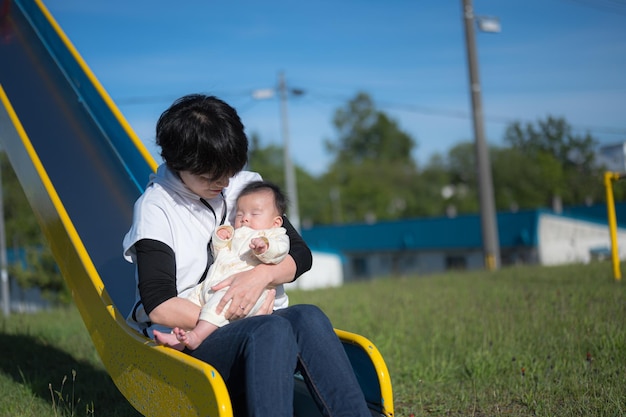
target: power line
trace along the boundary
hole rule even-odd
[[[472,117],[467,111],[450,109],[437,108],[414,104],[388,102],[384,101],[375,101],[376,107],[385,110],[390,110],[401,111],[429,116],[434,116],[457,119],[468,120]],[[586,131],[604,134],[619,135],[626,135],[626,128],[603,126],[593,126],[589,125],[585,126],[569,124],[573,131]],[[537,122],[535,120],[525,119],[517,117],[485,114],[484,119],[491,123],[510,124],[518,122],[524,124]],[[316,98],[321,102],[339,102],[346,103],[354,98],[354,96],[336,95],[327,95],[311,92],[307,90],[307,97],[312,98]]]
[[[468,120],[472,117],[467,111],[450,109],[438,108],[414,104],[388,102],[383,101],[381,102],[375,102],[376,107],[383,110],[391,110],[400,111],[422,115],[456,119]],[[586,132],[607,135],[621,135],[626,136],[626,128],[608,126],[586,125],[570,125],[571,129],[578,132]],[[130,97],[114,100],[120,105],[140,105],[158,102],[172,102],[176,96],[158,95],[153,96]],[[351,96],[336,94],[323,94],[307,91],[306,97],[314,100],[320,103],[347,103],[355,97]],[[536,122],[536,120],[525,119],[517,117],[484,114],[485,121],[489,123],[510,124],[514,123],[531,124]],[[252,98],[252,90],[241,90],[235,93],[222,92],[223,95],[231,97],[240,96],[249,98],[245,103],[238,106],[238,112],[243,113],[258,105],[258,101]]]
[[[570,3],[574,3],[591,8],[601,11],[610,13],[614,13],[626,16],[626,2],[619,0],[562,0]]]
[[[392,109],[420,114],[461,119],[470,119],[470,114],[465,111],[443,109],[439,109],[421,106],[406,104],[397,104],[387,103],[380,106],[382,108]],[[611,127],[605,126],[582,126],[569,124],[573,131],[585,131],[616,135],[626,135],[626,128]],[[504,116],[493,115],[491,116],[485,114],[484,118],[491,123],[499,123],[503,124],[522,123],[524,124],[537,122],[533,120]]]

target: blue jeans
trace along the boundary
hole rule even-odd
[[[323,415],[329,417],[372,417],[346,354],[328,318],[318,307],[310,305],[296,305],[275,312],[271,315],[252,317],[233,322],[215,331],[195,350],[187,353],[210,364],[218,370],[226,382],[236,416],[275,417],[293,417],[294,371],[300,371]]]

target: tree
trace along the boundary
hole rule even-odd
[[[401,130],[396,121],[377,109],[369,96],[361,92],[344,107],[335,112],[333,123],[338,133],[337,139],[333,141],[326,140],[326,147],[333,157],[330,168],[322,180],[334,197],[334,221],[373,221],[379,219],[395,219],[415,215],[419,206],[418,174],[416,165],[411,155],[416,143],[409,135]]]
[[[51,301],[68,304],[72,301],[71,294],[60,272],[52,253],[47,246],[30,246],[25,248],[25,263],[17,262],[13,263],[9,269],[10,273],[23,288],[39,288],[43,296]]]
[[[447,164],[450,176],[450,186],[453,191],[449,199],[449,205],[453,205],[458,213],[475,213],[479,211],[479,205],[477,187],[477,174],[476,169],[475,146],[473,142],[460,142],[454,146],[448,151]]]
[[[15,174],[5,152],[0,153],[0,162],[2,170],[2,178],[3,196],[5,220],[5,233],[8,246],[41,245],[44,238],[36,218],[30,206],[22,188]]]
[[[457,209],[451,199],[455,190],[451,185],[452,184],[451,175],[444,156],[440,154],[434,154],[430,158],[424,169],[419,173],[420,189],[419,200],[416,215],[421,216],[440,216],[445,213],[451,214]]]
[[[518,122],[512,123],[505,132],[505,141],[512,147],[531,159],[536,164],[551,164],[558,163],[562,168],[562,173],[553,167],[544,170],[544,180],[552,186],[550,200],[555,196],[561,198],[564,204],[581,204],[603,199],[603,191],[601,185],[601,170],[597,165],[595,159],[595,148],[597,141],[588,133],[584,135],[578,135],[574,134],[570,125],[562,118],[555,118],[550,116],[545,120],[539,120],[535,126],[531,124],[523,126]]]
[[[265,147],[261,146],[258,134],[252,132],[250,139],[250,145],[248,159],[248,169],[260,173],[264,179],[275,183],[284,189],[285,185],[284,166],[284,153],[282,147],[272,144]]]
[[[312,176],[304,169],[296,164],[295,166],[301,224],[305,226],[317,223],[331,223],[331,215],[328,201],[329,197],[323,184],[316,178]],[[253,132],[250,139],[249,169],[260,173],[264,179],[275,183],[286,192],[284,165],[284,148],[276,145],[261,146],[259,136]],[[288,199],[293,196],[286,195]]]
[[[491,156],[493,169],[494,189],[497,210],[512,210],[542,207],[547,207],[551,206],[555,188],[559,189],[563,179],[564,173],[562,165],[551,155],[546,153],[539,153],[533,158],[516,148],[493,148]]]
[[[520,150],[525,153],[533,155],[541,152],[550,154],[566,166],[589,166],[594,164],[596,140],[588,134],[582,136],[574,135],[570,126],[565,119],[548,116],[547,120],[539,120],[536,127],[528,123],[524,128],[519,122],[512,123],[505,132],[505,139],[512,147]]]
[[[545,207],[551,203],[552,190],[558,187],[562,181],[563,171],[559,162],[552,156],[544,153],[531,157],[518,149],[490,146],[489,150],[492,170],[495,202],[497,210],[514,210],[525,208]],[[453,208],[456,213],[477,213],[479,209],[474,142],[460,142],[449,150],[446,158],[441,160],[441,167],[448,175],[445,186],[446,210]]]
[[[365,93],[361,92],[344,107],[337,110],[333,118],[333,123],[338,132],[338,139],[334,141],[326,141],[326,145],[329,152],[335,155],[335,164],[349,163],[357,165],[369,160],[382,160],[388,162],[396,162],[411,165],[415,165],[410,155],[416,144],[413,139],[406,133],[400,130],[396,122],[388,117],[385,113],[378,111],[370,97]]]
[[[2,182],[7,246],[25,251],[26,256],[25,262],[16,259],[8,268],[11,276],[24,288],[38,287],[46,297],[53,301],[69,302],[71,297],[61,274],[38,223],[18,180],[7,158],[6,153],[2,152],[0,156],[0,160],[2,171]]]
[[[528,153],[514,147],[502,147],[490,146],[489,150],[493,177],[493,185],[496,210],[515,210],[527,208],[547,207],[551,205],[555,190],[560,189],[565,175],[561,164],[551,154],[541,152],[534,154]],[[459,213],[475,213],[479,211],[477,181],[474,146],[473,142],[462,142],[449,149],[446,166],[450,176],[450,191],[449,204],[454,206]]]

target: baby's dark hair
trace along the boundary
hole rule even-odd
[[[255,193],[255,192],[268,190],[272,192],[274,197],[274,202],[277,210],[281,216],[285,214],[287,210],[288,201],[285,195],[277,185],[271,182],[267,181],[263,181],[259,180],[248,183],[240,192],[238,198],[240,198],[243,196]]]
[[[235,109],[223,101],[215,97],[201,94],[192,94],[181,97],[177,100],[166,110],[161,114],[156,127],[156,143],[161,149],[161,155],[168,167],[174,171],[188,171],[195,175],[208,174],[213,178],[229,177],[242,170],[247,162],[248,140],[244,132],[244,127]]]

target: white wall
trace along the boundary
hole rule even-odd
[[[313,251],[313,264],[311,270],[305,273],[294,282],[285,285],[286,292],[294,288],[306,290],[341,286],[344,282],[342,261],[339,255]]]
[[[539,263],[543,265],[554,265],[572,263],[588,263],[591,259],[590,249],[606,248],[610,250],[611,246],[609,229],[607,225],[553,215],[545,213],[540,216],[538,227],[539,241],[538,245]],[[618,228],[618,246],[620,259],[626,259],[626,230]]]

